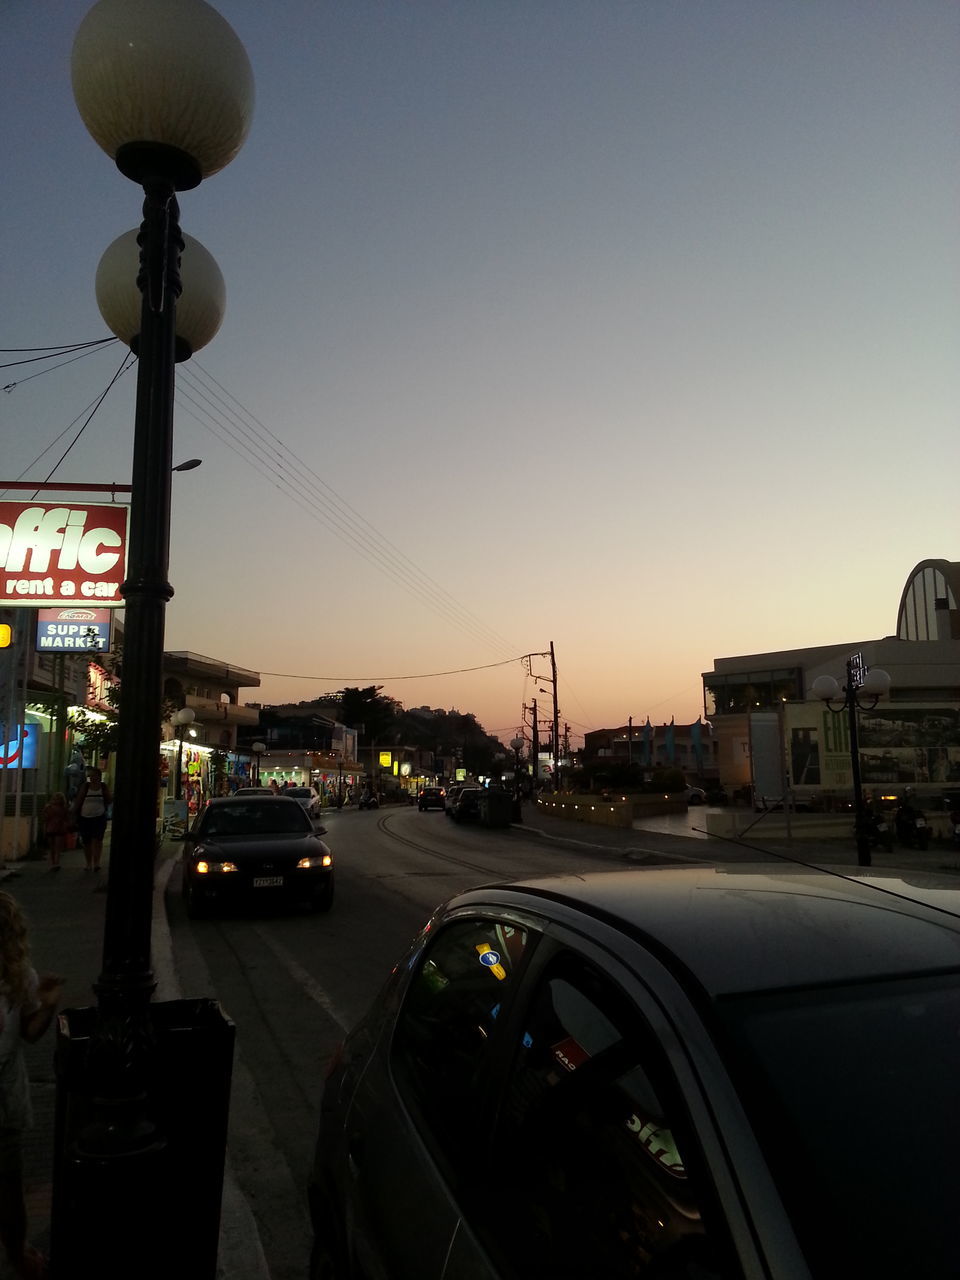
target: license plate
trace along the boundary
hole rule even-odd
[[[285,879],[281,876],[274,876],[272,877],[255,877],[253,880],[253,887],[282,887]]]

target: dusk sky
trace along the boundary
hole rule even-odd
[[[232,165],[180,198],[183,230],[211,251],[226,279],[227,311],[220,334],[178,372],[175,460],[202,457],[202,468],[175,476],[167,644],[270,674],[244,701],[296,701],[371,682],[404,703],[473,712],[488,731],[508,741],[540,686],[514,658],[556,646],[561,718],[574,734],[627,721],[693,721],[702,709],[702,675],[717,657],[889,636],[907,573],[924,557],[958,558],[958,433],[960,322],[960,7],[952,0],[277,0],[219,0],[253,63],[257,98],[251,134]],[[3,179],[0,347],[43,348],[108,336],[93,294],[97,263],[109,243],[139,223],[142,196],[88,136],[71,97],[70,50],[89,0],[3,0]],[[46,479],[120,365],[124,349],[114,344],[47,374],[36,363],[3,370],[1,480]],[[53,477],[65,481],[130,481],[136,372],[119,379]]]

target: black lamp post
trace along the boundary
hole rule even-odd
[[[74,40],[71,69],[75,99],[86,128],[123,174],[144,188],[143,220],[138,234],[139,268],[124,269],[134,232],[122,237],[109,248],[97,272],[97,299],[108,324],[139,356],[134,434],[130,541],[126,580],[121,587],[125,611],[124,655],[102,971],[95,985],[97,1009],[66,1011],[59,1021],[57,1122],[51,1260],[55,1276],[159,1277],[181,1269],[194,1276],[214,1275],[227,1111],[213,1128],[190,1101],[182,1080],[201,1073],[216,1048],[225,1050],[210,1071],[214,1090],[229,1088],[232,1029],[211,1001],[152,1003],[151,930],[165,606],[173,591],[168,576],[175,364],[210,339],[218,327],[223,298],[203,299],[202,277],[217,283],[219,272],[205,249],[181,236],[176,192],[193,188],[233,160],[246,138],[252,112],[253,78],[245,50],[228,23],[203,0],[101,0],[86,14]],[[196,1205],[158,1232],[155,1197],[192,1174],[196,1176]]]
[[[870,843],[862,787],[857,710],[872,710],[882,696],[889,692],[891,681],[889,674],[879,668],[865,669],[857,656],[846,661],[846,683],[842,688],[832,676],[820,676],[813,683],[811,692],[837,714],[846,709],[848,716],[858,866],[871,866]],[[868,701],[862,702],[861,695]]]
[[[267,745],[261,741],[257,741],[252,744],[252,749],[255,756],[255,770],[254,785],[260,785],[260,770],[261,758],[267,749]]]

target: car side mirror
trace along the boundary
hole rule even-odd
[[[323,836],[327,833],[327,829],[323,826],[319,826],[315,828],[315,834],[319,836]]]

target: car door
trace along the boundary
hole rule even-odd
[[[810,1275],[763,1169],[753,1171],[748,1189],[730,1169],[728,1144],[749,1163],[756,1148],[734,1101],[724,1096],[727,1082],[699,1019],[657,960],[636,943],[596,920],[584,926],[610,945],[558,925],[550,925],[527,970],[511,1016],[502,1089],[491,1134],[485,1178],[474,1183],[444,1273],[445,1280],[469,1276],[478,1251],[491,1258],[500,1280],[527,1280],[532,1275],[549,1275],[552,1280],[629,1280],[646,1275],[662,1280],[736,1280],[773,1275],[782,1280]],[[761,1229],[771,1242],[770,1257],[762,1257],[755,1244],[757,1225],[743,1209],[745,1196],[764,1219]],[[719,1134],[713,1103],[731,1129]],[[624,953],[636,961],[646,980],[620,958]],[[716,1085],[716,1097],[704,1096],[708,1082]]]
[[[450,1273],[447,1264],[453,1240],[460,1234],[461,1204],[465,1190],[477,1176],[485,1156],[498,1031],[510,1009],[517,984],[535,940],[532,930],[510,918],[471,912],[451,919],[432,934],[418,959],[399,1008],[392,1036],[381,1044],[354,1095],[344,1134],[353,1178],[345,1211],[357,1273],[372,1280],[439,1280]],[[481,1247],[461,1241],[460,1277],[471,1280],[497,1280]]]

